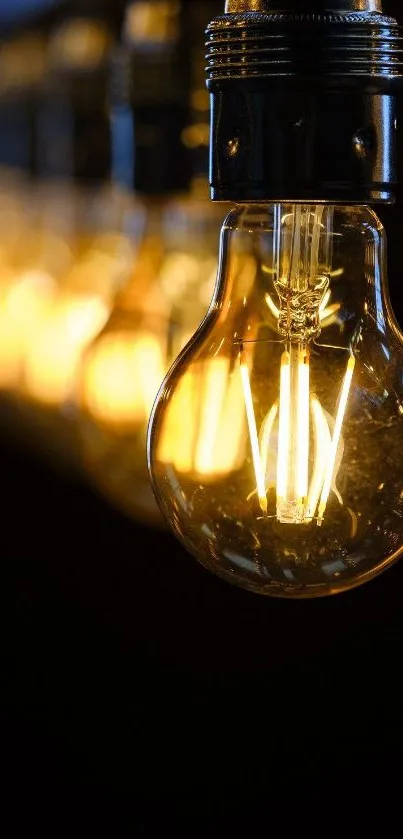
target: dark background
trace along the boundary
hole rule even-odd
[[[326,835],[348,806],[369,814],[375,801],[385,800],[384,819],[394,798],[393,779],[399,781],[403,739],[401,677],[403,637],[403,566],[402,562],[374,581],[350,593],[319,601],[291,602],[263,598],[228,586],[199,567],[171,536],[134,525],[77,482],[58,475],[5,439],[0,440],[1,520],[0,596],[2,817],[5,837],[17,834],[22,824],[48,835],[124,835],[228,835],[239,830],[256,835],[260,823],[263,835],[287,835],[292,820],[311,824],[323,807],[326,817],[321,830]],[[403,325],[403,306],[400,298],[403,201],[379,214],[388,224],[391,292],[396,314]],[[398,13],[398,2],[384,3],[386,11]],[[383,835],[393,834],[383,821]]]

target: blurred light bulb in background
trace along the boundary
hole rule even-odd
[[[403,550],[403,459],[401,449],[403,418],[403,339],[391,310],[387,288],[384,230],[375,214],[367,207],[292,204],[242,205],[228,215],[222,230],[219,276],[208,316],[170,370],[159,393],[149,426],[149,463],[156,498],[171,527],[190,552],[209,569],[239,586],[270,595],[310,597],[342,591],[365,581],[395,560]]]
[[[15,351],[14,329],[10,327],[7,312],[8,296],[16,281],[16,275],[15,268],[18,250],[22,236],[26,233],[27,221],[24,211],[25,183],[20,177],[16,181],[3,166],[0,171],[0,212],[3,223],[3,230],[0,245],[0,390],[4,389],[14,385],[19,376],[19,350]]]
[[[151,207],[148,232],[145,236],[132,278],[119,295],[109,321],[84,355],[81,371],[78,399],[80,405],[84,464],[99,487],[120,507],[135,517],[146,517],[151,521],[162,522],[150,488],[146,460],[145,442],[148,419],[156,394],[170,363],[189,338],[207,310],[216,273],[216,245],[219,226],[217,210],[205,199],[189,198]]]
[[[86,15],[73,17],[61,10],[56,26],[54,17],[41,34],[7,40],[0,51],[0,64],[3,70],[0,92],[4,126],[0,151],[8,169],[14,165],[30,174],[16,198],[15,180],[1,172],[0,207],[5,224],[0,245],[0,355],[1,425],[15,439],[51,457],[51,462],[70,466],[76,459],[76,439],[69,413],[78,361],[84,348],[106,322],[119,285],[125,283],[133,264],[142,214],[132,195],[122,194],[111,177],[111,143],[109,111],[109,58],[116,38],[115,24]]]
[[[106,23],[99,20],[83,17],[74,18],[65,21],[58,27],[53,30],[49,45],[48,58],[51,66],[61,69],[91,71],[107,59],[112,40]]]
[[[111,236],[104,239],[100,234],[81,254],[64,279],[54,303],[40,331],[29,343],[26,354],[24,369],[24,392],[31,398],[52,406],[61,406],[72,397],[77,367],[82,351],[103,326],[108,316],[116,288],[131,268],[132,252],[126,241]]]
[[[126,8],[123,32],[124,40],[134,45],[139,49],[146,50],[176,42],[179,35],[179,23],[180,3],[169,0],[154,0],[150,4],[149,0],[136,0],[128,3]]]
[[[33,335],[37,334],[41,330],[53,301],[56,290],[56,284],[54,278],[48,273],[40,269],[33,268],[20,275],[12,282],[3,299],[0,314],[0,388],[13,391],[19,387],[21,380],[24,358]]]
[[[70,409],[74,398],[79,360],[84,349],[107,321],[118,287],[125,283],[133,265],[139,232],[143,225],[143,210],[139,204],[113,192],[109,187],[104,190],[81,189],[56,183],[46,184],[38,182],[30,191],[31,206],[40,204],[41,211],[24,240],[26,244],[20,264],[15,264],[12,280],[3,294],[0,316],[3,320],[3,330],[0,336],[1,385],[8,390],[2,418],[10,433],[51,458],[53,465],[79,469],[79,451],[76,428]],[[32,238],[35,247],[28,245]]]
[[[22,381],[24,360],[31,342],[39,334],[54,302],[61,277],[71,264],[72,252],[64,231],[59,228],[59,216],[49,217],[43,193],[39,186],[26,183],[24,188],[13,185],[4,209],[7,233],[3,238],[1,251],[2,261],[0,272],[0,389],[18,393]]]

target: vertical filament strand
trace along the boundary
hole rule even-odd
[[[277,515],[280,521],[292,523],[303,522],[308,492],[310,402],[309,358],[306,348],[292,346],[282,354],[280,374],[280,402],[277,469]]]
[[[300,349],[298,367],[298,400],[297,423],[296,492],[298,499],[301,503],[305,503],[308,493],[308,472],[309,450],[309,423],[310,405],[309,382],[309,359],[306,351]]]
[[[325,479],[321,495],[318,513],[318,524],[321,524],[326,507],[331,487],[334,469],[341,433],[342,426],[346,409],[348,397],[351,385],[355,364],[354,356],[350,356],[347,366],[347,368],[342,387],[336,419],[329,454]]]
[[[278,441],[277,478],[277,496],[278,502],[286,498],[287,490],[287,483],[289,460],[290,407],[290,386],[291,382],[290,355],[288,351],[284,351],[281,359],[280,380],[279,424]]]
[[[306,521],[311,521],[315,515],[316,510],[320,497],[325,475],[327,456],[330,448],[331,442],[329,427],[322,408],[319,401],[316,396],[313,396],[311,401],[315,443],[314,462],[313,473],[309,489],[308,499],[306,507]]]

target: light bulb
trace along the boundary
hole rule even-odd
[[[154,408],[150,432],[150,457],[156,498],[182,542],[201,562],[221,576],[252,589],[273,594],[314,595],[345,589],[373,575],[398,557],[403,548],[403,459],[400,448],[403,425],[403,347],[401,334],[391,312],[386,284],[385,239],[381,224],[369,207],[279,205],[240,207],[229,214],[222,231],[220,271],[214,296],[207,318],[169,372]]]
[[[118,196],[110,189],[81,189],[54,181],[50,183],[37,182],[31,190],[31,229],[25,232],[25,246],[19,259],[13,261],[14,274],[2,296],[0,292],[0,390],[8,389],[2,400],[2,423],[14,439],[48,459],[52,466],[67,471],[80,470],[78,430],[74,418],[74,399],[81,354],[107,321],[118,286],[125,282],[131,268],[135,251],[137,230],[142,226],[142,212],[133,200]]]
[[[382,39],[397,22],[379,17],[380,8],[351,1],[319,13],[319,4],[285,2],[272,14],[268,2],[227,2],[227,13],[209,26],[209,84],[212,94],[212,192],[214,199],[240,199],[222,226],[218,279],[207,317],[167,374],[156,400],[149,425],[148,458],[154,491],[162,512],[185,547],[210,570],[229,581],[253,591],[274,596],[313,597],[343,591],[370,579],[397,559],[403,551],[403,458],[400,447],[403,424],[403,336],[393,316],[387,290],[385,233],[370,204],[392,197],[393,99],[389,96],[375,96],[369,81],[370,67],[381,75],[395,59],[386,46],[381,70],[376,67],[368,24],[377,26]],[[348,47],[353,37],[361,43],[363,63],[356,93],[345,92],[345,75],[357,76],[353,52],[345,54],[342,68],[334,20]],[[366,118],[373,135],[353,128]],[[323,64],[316,58],[317,38],[322,39]],[[277,69],[284,43],[284,68]],[[312,66],[306,63],[308,45],[312,51]]]
[[[33,335],[37,335],[42,328],[53,302],[56,291],[56,282],[53,276],[40,269],[31,269],[17,275],[12,275],[11,281],[1,302],[0,313],[0,389],[15,390],[20,385],[23,367],[24,358]]]
[[[128,282],[118,295],[107,323],[86,351],[81,364],[77,396],[84,468],[91,481],[112,503],[131,517],[159,526],[163,521],[151,491],[146,460],[146,429],[153,401],[166,371],[207,310],[213,289],[217,262],[217,235],[224,213],[209,204],[206,172],[208,156],[204,133],[188,144],[188,133],[204,120],[204,112],[197,112],[193,100],[194,88],[199,86],[199,63],[204,61],[203,25],[208,21],[205,4],[133,0],[127,4],[120,43],[111,61],[111,127],[113,155],[113,176],[117,184],[144,201],[145,224],[137,258]]]
[[[8,197],[13,199],[2,203],[7,232],[3,238],[2,247],[3,264],[0,270],[0,389],[16,393],[21,385],[24,360],[34,337],[40,334],[56,296],[59,278],[71,263],[71,251],[58,226],[58,215],[54,211],[51,225],[47,218],[47,197],[37,183],[34,187],[27,184],[23,193],[16,191]]]
[[[131,269],[135,244],[121,231],[122,219],[127,223],[129,216],[141,216],[143,212],[134,205],[123,206],[113,190],[97,191],[95,198],[90,190],[83,192],[79,190],[64,195],[65,204],[72,203],[71,212],[74,218],[73,236],[70,231],[71,259],[57,285],[51,306],[41,324],[41,328],[31,332],[25,351],[24,361],[23,392],[27,399],[53,409],[64,409],[73,396],[78,366],[83,351],[104,325],[108,317],[117,288],[126,281]]]
[[[148,225],[131,278],[118,296],[108,322],[88,348],[82,359],[78,390],[83,463],[88,474],[97,486],[112,502],[131,516],[160,526],[163,522],[150,487],[146,459],[146,430],[153,402],[168,368],[177,354],[189,338],[208,307],[214,283],[217,261],[215,250],[218,227],[217,213],[207,200],[189,198],[185,200],[170,200],[165,204],[150,205]]]

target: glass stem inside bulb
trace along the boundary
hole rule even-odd
[[[240,368],[257,494],[262,512],[268,514],[266,466],[272,448],[276,446],[276,495],[275,514],[278,521],[285,524],[306,524],[316,518],[318,526],[322,523],[336,473],[342,430],[355,364],[354,357],[350,355],[338,400],[335,416],[328,419],[311,385],[310,364],[310,347],[320,334],[322,325],[338,306],[328,306],[331,294],[329,289],[330,275],[333,208],[325,205],[311,206],[295,205],[284,213],[281,205],[276,205],[273,256],[274,264],[266,270],[274,276],[274,285],[280,301],[275,304],[270,294],[265,295],[270,312],[276,317],[278,331],[284,340],[279,373],[278,398],[270,408],[259,431],[256,421],[249,367],[240,354]],[[277,434],[272,433],[276,424]]]
[[[277,465],[277,517],[279,521],[294,523],[303,521],[305,516],[305,507],[308,491],[309,425],[310,419],[309,390],[309,357],[307,348],[302,344],[290,344],[283,353],[281,361],[280,380],[279,421]]]

